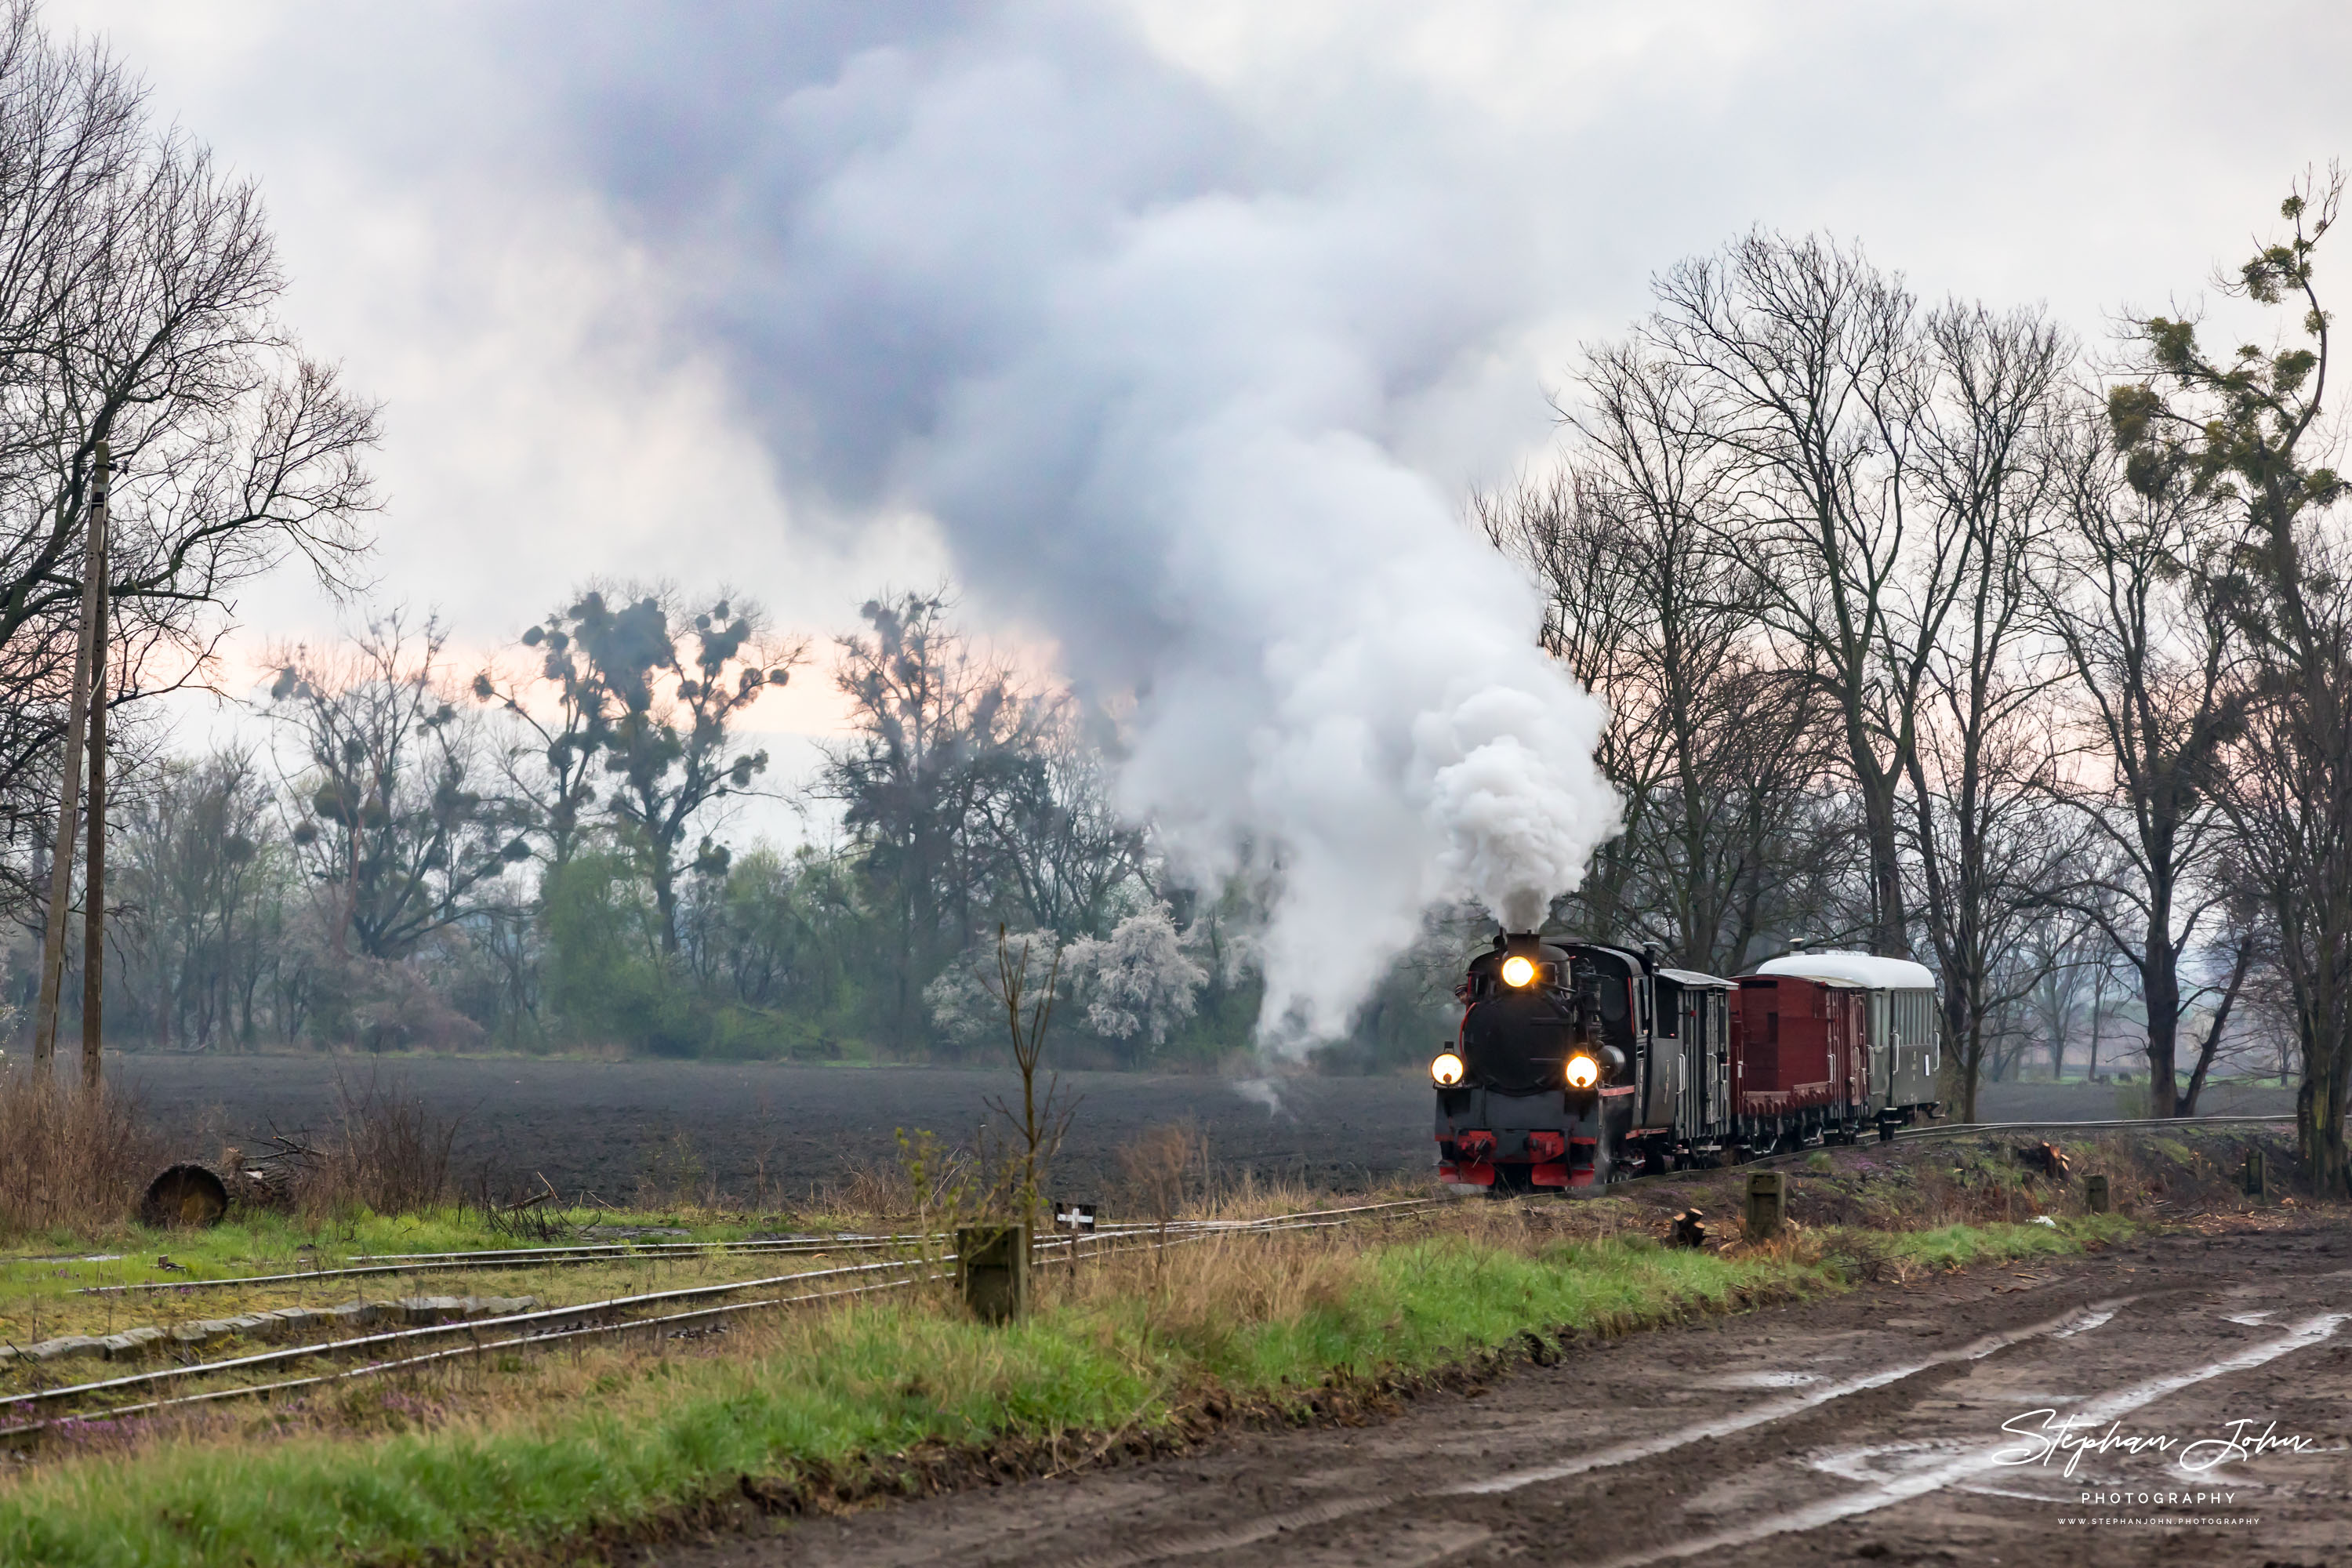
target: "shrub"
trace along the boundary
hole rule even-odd
[[[86,1094],[63,1073],[53,1079],[26,1066],[0,1068],[0,1240],[63,1226],[82,1229],[127,1222],[146,1184],[165,1164],[165,1148],[134,1099],[110,1088]]]

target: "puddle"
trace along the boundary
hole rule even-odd
[[[1727,1388],[1790,1388],[1806,1386],[1822,1381],[1820,1374],[1797,1372],[1759,1372],[1727,1375],[1709,1380],[1709,1386]]]
[[[2094,1312],[2071,1326],[2054,1332],[2051,1337],[2060,1339],[2072,1337],[2095,1329],[2112,1320],[2115,1314],[2113,1310]]]
[[[1917,1469],[1940,1462],[1961,1445],[1950,1440],[1924,1440],[1863,1446],[1829,1450],[1810,1456],[1805,1462],[1809,1468],[1849,1481],[1883,1482],[1895,1474]]]
[[[2263,1326],[2265,1320],[2274,1315],[2270,1310],[2226,1316],[2223,1321],[2237,1324],[2252,1327]]]

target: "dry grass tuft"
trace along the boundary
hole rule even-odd
[[[245,1163],[268,1171],[268,1180],[257,1191],[263,1201],[314,1219],[345,1217],[364,1209],[386,1215],[412,1213],[450,1202],[457,1194],[451,1167],[458,1123],[437,1117],[420,1100],[371,1079],[362,1088],[339,1079],[336,1121],[322,1137],[307,1131],[273,1137],[263,1150],[244,1155]]]
[[[1119,1150],[1120,1195],[1128,1216],[1164,1228],[1184,1210],[1188,1198],[1210,1187],[1207,1141],[1194,1125],[1183,1123],[1152,1127]]]
[[[112,1228],[128,1221],[146,1184],[164,1163],[163,1146],[133,1098],[110,1089],[88,1096],[62,1074],[52,1079],[23,1068],[0,1068],[0,1241],[61,1227],[81,1231]]]

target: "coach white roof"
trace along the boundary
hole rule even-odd
[[[1758,973],[1846,980],[1874,989],[1934,989],[1935,974],[1922,964],[1909,960],[1845,952],[1798,952],[1759,964]]]

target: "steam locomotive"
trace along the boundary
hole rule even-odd
[[[1711,1165],[1831,1142],[1855,1142],[1870,1127],[1890,1139],[1895,1127],[1936,1116],[1940,1053],[1932,973],[1912,961],[1840,952],[1792,952],[1733,980],[1661,965],[1658,954],[1531,933],[1502,934],[1471,961],[1456,995],[1465,1007],[1456,1040],[1431,1062],[1441,1179],[1460,1185],[1517,1190],[1583,1186],[1668,1169]]]

